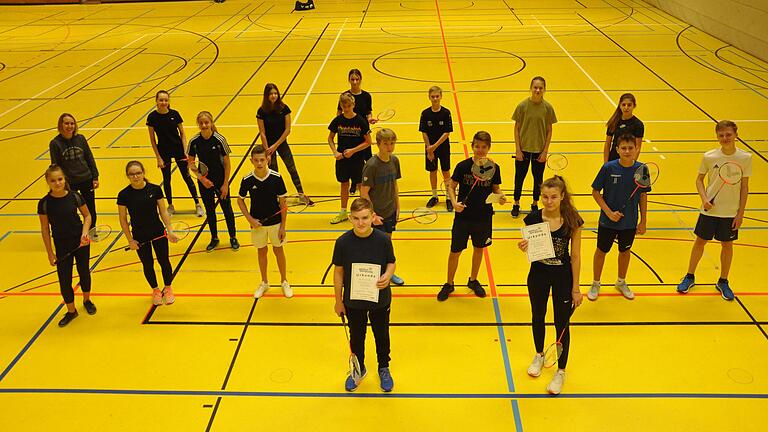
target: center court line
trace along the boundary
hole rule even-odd
[[[293,123],[297,123],[300,116],[305,106],[307,101],[311,94],[316,84],[336,45],[344,29],[344,27],[348,20],[346,17],[336,36],[323,61],[318,71],[315,76],[313,81],[310,87],[307,91],[303,100],[293,120]]]

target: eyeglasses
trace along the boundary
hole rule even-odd
[[[126,174],[130,177],[137,177],[144,174],[143,170],[138,172],[130,172]]]

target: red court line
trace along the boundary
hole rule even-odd
[[[464,149],[465,157],[470,157],[465,142],[465,133],[461,114],[458,99],[457,89],[452,71],[451,61],[449,56],[447,44],[438,0],[435,0],[435,4],[438,18],[445,58],[448,70],[450,83],[460,130],[460,135]]]

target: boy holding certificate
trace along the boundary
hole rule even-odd
[[[353,229],[341,235],[336,241],[333,254],[335,301],[334,311],[339,316],[346,315],[349,325],[351,350],[357,357],[361,366],[363,378],[367,373],[364,363],[366,328],[369,317],[375,340],[381,389],[386,392],[392,391],[394,383],[389,370],[390,352],[389,324],[391,297],[390,281],[395,269],[395,258],[391,240],[382,230],[373,230],[372,225],[375,215],[372,204],[367,198],[357,198],[352,202],[349,218],[353,225]],[[345,381],[345,389],[350,392],[356,390],[359,384],[350,374]]]

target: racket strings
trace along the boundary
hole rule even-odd
[[[735,164],[731,163],[725,163],[719,170],[719,175],[722,180],[727,184],[733,185],[739,183],[742,177],[743,173],[741,167]]]
[[[550,154],[547,158],[547,162],[546,160],[547,167],[554,171],[560,171],[565,169],[568,165],[568,160],[564,154]]]
[[[389,120],[394,117],[396,113],[394,109],[389,108],[384,110],[384,111],[379,112],[376,118],[380,121],[385,121]]]
[[[90,241],[97,242],[107,239],[112,233],[112,228],[108,225],[100,225],[94,227],[89,230],[88,235]]]
[[[421,224],[430,224],[436,221],[438,216],[436,211],[428,208],[417,208],[412,211],[412,219]]]

